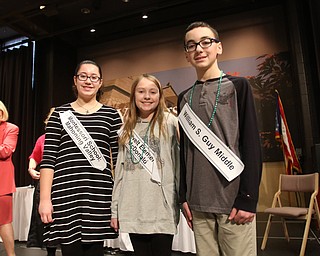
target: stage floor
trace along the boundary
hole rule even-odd
[[[257,256],[272,256],[277,255],[286,256],[299,255],[300,248],[302,240],[301,238],[303,233],[304,224],[301,222],[292,222],[288,223],[289,234],[291,239],[289,243],[287,243],[283,235],[282,225],[280,221],[272,223],[270,234],[265,251],[261,251],[260,247],[262,240],[266,224],[267,216],[262,213],[257,213]],[[307,244],[305,255],[312,256],[319,256],[320,246],[320,233],[313,221],[311,230],[309,233],[309,238]],[[46,256],[46,251],[38,248],[26,248],[26,243],[22,242],[16,241],[15,245],[16,249],[16,256]],[[113,250],[106,248],[105,251],[105,255],[130,256],[134,256],[134,253],[130,252],[124,252]],[[173,251],[171,256],[195,256],[195,254],[177,252]],[[2,243],[0,243],[0,255],[6,255]],[[61,256],[61,252],[58,250],[55,256]]]

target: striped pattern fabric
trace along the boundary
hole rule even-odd
[[[103,241],[105,239],[115,238],[117,235],[110,226],[110,221],[111,215],[110,210],[113,182],[110,167],[110,150],[111,148],[113,164],[115,165],[118,151],[118,137],[117,132],[121,125],[121,119],[117,111],[111,107],[103,106],[96,112],[88,115],[79,114],[72,109],[70,104],[66,104],[56,108],[49,121],[46,130],[46,137],[43,158],[41,164],[41,168],[49,168],[54,169],[54,175],[51,198],[54,210],[53,214],[54,222],[45,226],[44,237],[44,242],[47,246],[61,244],[69,244],[79,240],[84,243]],[[77,146],[63,128],[58,112],[71,110],[88,132],[94,140],[107,161],[107,168],[103,171],[93,168]]]

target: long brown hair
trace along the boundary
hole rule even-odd
[[[160,82],[155,76],[148,74],[142,74],[134,81],[131,87],[131,93],[130,98],[129,107],[124,117],[124,121],[123,130],[119,137],[119,144],[123,145],[128,142],[136,125],[138,118],[139,114],[139,110],[135,102],[135,91],[137,86],[142,79],[145,78],[154,83],[158,87],[160,96],[159,99],[159,103],[150,122],[151,122],[150,131],[151,136],[154,136],[154,128],[157,122],[159,126],[159,137],[162,133],[165,137],[167,135],[165,122],[164,119],[164,112],[168,110],[166,106],[162,87]]]

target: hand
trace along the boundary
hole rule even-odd
[[[30,175],[33,179],[38,180],[40,179],[40,172],[36,171],[35,169],[29,168],[28,171]]]
[[[233,208],[231,211],[231,212],[228,219],[231,221],[233,221],[237,224],[243,224],[248,223],[253,221],[255,216],[255,213],[245,211],[236,209],[237,208]]]
[[[119,226],[118,219],[116,218],[111,218],[111,221],[110,226],[113,227],[116,232],[118,232],[119,228]]]
[[[182,211],[185,218],[189,227],[193,230],[192,218],[192,214],[189,207],[187,202],[184,202],[182,205]]]
[[[40,200],[39,209],[40,210],[38,210],[41,217],[42,222],[45,223],[51,223],[55,220],[52,219],[53,208],[51,200]]]

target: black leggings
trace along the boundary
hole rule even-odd
[[[173,235],[165,234],[136,234],[130,233],[130,239],[133,246],[135,256],[171,256],[172,251],[172,247]]]
[[[56,252],[56,247],[46,247],[47,252],[47,256],[55,256]]]
[[[61,247],[61,251],[63,256],[94,256],[104,256],[104,253],[103,242],[87,243],[83,243],[80,241],[78,241],[71,244],[66,244],[68,245],[62,244]]]

